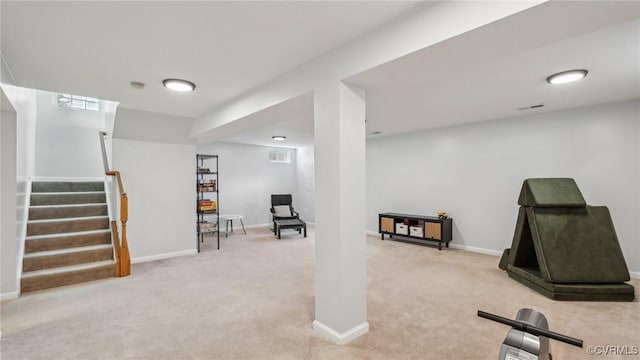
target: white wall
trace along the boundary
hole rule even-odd
[[[113,139],[113,168],[121,172],[125,190],[129,199],[129,217],[127,234],[131,256],[134,262],[196,252],[195,203],[195,145],[157,143],[119,139]]]
[[[511,244],[516,221],[518,196],[523,179],[535,177],[570,177],[575,179],[589,205],[608,205],[630,271],[640,272],[640,229],[637,224],[640,217],[640,129],[640,101],[632,101],[493,121],[368,140],[367,148],[367,230],[377,231],[378,212],[394,212],[432,215],[439,211],[447,211],[454,221],[453,244],[501,252]]]
[[[12,73],[10,69],[6,63],[5,59],[1,52],[0,53],[0,83],[7,85],[15,85],[15,80]]]
[[[120,108],[117,111],[111,143],[113,160],[112,169],[120,171],[129,200],[128,238],[132,261],[137,262],[193,253],[197,251],[195,207],[196,207],[195,178],[196,167],[195,162],[196,147],[193,140],[187,137],[192,120],[186,118]]]
[[[199,154],[219,155],[219,178],[220,214],[242,214],[246,225],[267,224],[271,222],[271,214],[269,210],[271,206],[270,194],[285,194],[290,193],[294,195],[293,204],[296,210],[300,208],[296,193],[297,189],[296,172],[296,151],[291,149],[291,164],[269,162],[269,152],[272,148],[267,147],[219,142],[204,144],[197,144],[197,150]]]
[[[16,235],[13,241],[17,245],[5,244],[6,238],[2,238],[3,250],[3,270],[4,268],[5,256],[9,257],[13,251],[13,260],[7,260],[6,268],[10,270],[10,265],[13,261],[13,273],[3,274],[2,278],[19,277],[20,271],[21,257],[23,253],[29,202],[28,195],[29,191],[30,177],[34,175],[35,169],[35,144],[36,122],[36,94],[35,90],[3,84],[2,89],[15,112],[16,120],[15,149],[15,171],[14,176],[16,177],[15,200],[14,204],[2,201],[3,212],[13,212],[16,217],[15,231]],[[10,174],[13,169],[3,161],[2,167],[3,177],[6,170]],[[5,293],[6,288],[2,287],[3,296],[13,297],[17,294],[17,288],[15,294]],[[7,284],[8,289],[13,285]],[[2,136],[7,136],[8,132]]]
[[[100,131],[107,131],[107,120],[104,112],[99,112],[68,109],[57,106],[56,94],[44,91],[37,91],[37,123],[36,130],[35,175],[39,177],[97,177],[104,176],[104,171],[98,133]]]
[[[17,296],[18,291],[17,270],[18,248],[16,203],[17,205],[17,185],[16,162],[17,140],[17,114],[6,97],[4,91],[0,90],[0,94],[2,98],[2,106],[0,120],[0,232],[0,298]]]
[[[315,223],[315,186],[314,163],[314,149],[313,145],[308,147],[298,148],[296,151],[296,173],[297,189],[295,195],[295,205],[296,209],[299,213],[301,218],[307,222]]]
[[[195,144],[195,140],[189,137],[189,132],[193,122],[192,118],[174,116],[124,108],[120,107],[117,112],[114,130],[114,138],[163,143],[182,144]]]

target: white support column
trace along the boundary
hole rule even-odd
[[[316,281],[314,330],[329,338],[338,344],[345,344],[366,333],[369,327],[366,316],[366,271],[365,204],[365,99],[364,90],[336,81],[316,89],[314,93],[315,133],[315,233]]]

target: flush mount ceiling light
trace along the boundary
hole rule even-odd
[[[272,136],[272,139],[276,141],[282,141],[286,140],[286,136]]]
[[[587,76],[588,71],[583,69],[573,70],[565,71],[551,75],[551,76],[547,77],[546,81],[550,84],[563,84],[572,82],[580,80]]]
[[[195,85],[195,84],[189,81],[180,79],[166,79],[162,81],[162,82],[165,87],[174,91],[183,92],[187,92],[194,91],[196,86]]]

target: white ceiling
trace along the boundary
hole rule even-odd
[[[373,138],[440,127],[452,126],[474,122],[533,114],[611,102],[640,98],[640,2],[550,2],[356,75],[346,80],[367,89],[367,134],[379,131],[383,134],[368,136]],[[280,104],[299,113],[279,111],[281,121],[227,138],[231,141],[271,146],[280,144],[265,142],[265,136],[287,127],[304,128],[308,131],[301,139],[309,140],[304,146],[313,145],[313,105],[311,101],[308,109]],[[591,72],[583,81],[562,86],[550,86],[545,81],[547,76],[557,72],[576,68],[586,68]],[[258,114],[265,122],[278,120],[266,111]],[[523,111],[516,109],[543,103],[545,107]],[[291,138],[291,144],[298,144],[298,138]]]
[[[72,2],[50,1],[1,1],[1,49],[18,86],[89,96],[119,102],[122,107],[188,117],[198,117],[215,107],[380,25],[417,5],[416,1],[199,1],[150,1]],[[165,78],[183,78],[197,83],[197,91],[189,94],[170,93],[160,83]],[[130,80],[147,83],[147,88],[140,92],[129,87]]]
[[[2,1],[2,50],[20,86],[64,91],[120,101],[124,107],[187,116],[196,116],[295,66],[305,62],[413,7],[416,3],[378,2],[328,2],[191,3],[187,8],[171,3],[144,5],[133,3],[99,4],[65,3],[61,10],[47,3],[9,3]],[[354,76],[346,80],[367,89],[367,132],[382,131],[376,137],[445,126],[546,112],[588,105],[640,98],[640,2],[585,2],[551,1]],[[239,131],[243,127],[232,123],[225,126],[226,141],[271,146],[297,147],[313,145],[313,99],[310,93],[246,117],[258,126],[249,131]],[[161,89],[160,79],[167,76],[184,77],[198,82],[198,90],[183,98]],[[582,67],[591,71],[586,79],[574,84],[552,87],[544,79],[553,72]],[[98,36],[105,49],[85,51],[80,40]],[[139,93],[126,87],[130,79],[149,83],[149,88]],[[182,28],[165,30],[164,25],[173,14]],[[49,38],[62,38],[83,28],[76,40],[52,42]],[[286,135],[288,141],[280,143],[270,140],[272,135]],[[66,23],[61,29],[50,30],[53,20]],[[545,107],[523,111],[516,109],[542,103]],[[169,53],[168,49],[184,51],[186,56]]]
[[[550,2],[501,20],[452,39],[354,76],[347,80],[367,90],[367,132],[380,131],[382,136],[405,132],[558,110],[590,105],[640,98],[640,2],[613,3],[609,2]],[[546,76],[569,69],[587,69],[590,74],[582,81],[573,84],[551,86],[546,83]],[[544,103],[544,107],[522,111],[516,109]]]

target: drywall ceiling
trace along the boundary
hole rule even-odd
[[[414,131],[545,112],[640,98],[640,2],[549,2],[351,77],[347,81],[367,90],[367,132],[369,139]],[[305,109],[301,100],[294,99],[298,106],[278,105],[278,117],[272,116],[273,112],[265,111],[256,114],[266,125],[235,135],[230,132],[225,135],[228,141],[266,145],[265,138],[276,130],[289,128],[307,129],[308,133],[287,139],[291,146],[305,140],[302,146],[312,145],[313,117],[313,102],[308,103]],[[549,86],[545,78],[552,73],[575,68],[586,68],[591,72],[583,81],[562,86]],[[544,103],[543,107],[525,110],[517,109]],[[379,136],[370,134],[380,130]]]
[[[221,141],[282,148],[299,148],[312,146],[314,142],[314,104],[313,93],[308,93],[297,97],[260,111],[216,129],[217,138]],[[245,120],[253,125],[252,129],[247,132],[243,124]],[[286,141],[277,141],[272,139],[273,136],[286,136]],[[201,140],[206,143],[211,140]]]
[[[419,3],[415,1],[280,1],[234,1],[216,1],[176,2],[156,1],[126,2],[1,1],[1,50],[18,86],[94,97],[119,102],[125,108],[189,117],[198,117],[209,110],[358,36],[411,9]],[[197,91],[189,94],[173,94],[161,86],[163,78],[183,78],[197,83]],[[143,91],[130,88],[129,81],[138,81],[148,84]]]
[[[138,3],[64,3],[58,8],[50,3],[15,3],[2,1],[2,48],[19,85],[58,90],[116,100],[128,108],[186,116],[195,116],[242,93],[248,89],[361,34],[404,11],[410,11],[415,4],[339,2],[301,4],[296,2],[232,3],[189,3],[187,9],[170,2],[143,6]],[[356,75],[346,80],[367,90],[367,133],[383,132],[370,138],[459,124],[552,111],[581,106],[640,98],[640,2],[579,2],[551,1]],[[244,118],[258,125],[247,131],[241,126],[242,120],[217,129],[225,141],[271,146],[297,147],[313,145],[313,98],[309,93]],[[591,72],[584,81],[561,87],[551,87],[545,83],[546,75],[571,68],[586,68]],[[198,82],[198,91],[186,96],[167,92],[158,82],[164,76],[186,77]],[[141,93],[127,87],[129,79],[150,83]],[[167,20],[176,14],[178,29],[166,28]],[[84,42],[93,38],[101,45],[88,51]],[[287,142],[272,142],[271,135],[287,135]],[[545,107],[523,111],[516,109],[541,103]],[[193,49],[184,56],[172,50]],[[194,79],[192,74],[200,74],[205,81]],[[63,21],[62,28],[51,25]],[[178,68],[178,74],[167,71]],[[94,85],[97,78],[103,85]],[[59,74],[52,70],[61,67]]]
[[[406,132],[565,109],[640,98],[640,2],[549,2],[351,77],[348,81],[367,90],[367,132],[381,131],[383,136]],[[571,69],[586,69],[590,72],[584,80],[572,84],[551,86],[545,82],[548,75]],[[540,104],[544,107],[525,110],[518,109]]]

